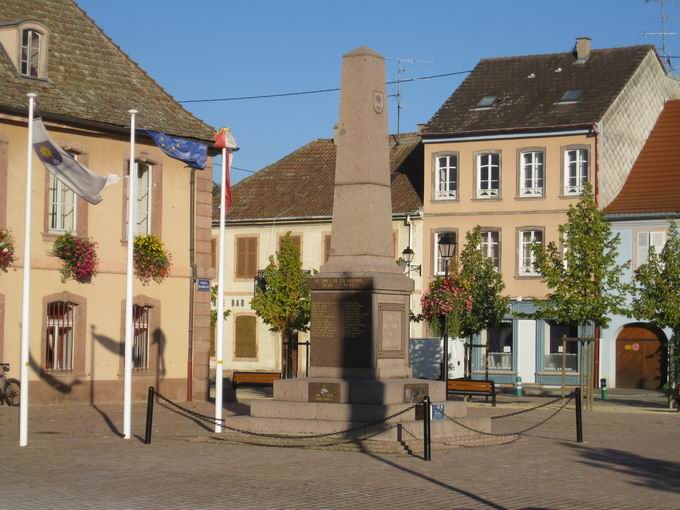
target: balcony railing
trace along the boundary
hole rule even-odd
[[[520,191],[520,195],[524,197],[531,197],[542,196],[543,194],[543,188],[541,187],[534,187],[530,188],[521,188]]]

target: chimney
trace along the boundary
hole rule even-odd
[[[577,63],[585,63],[588,59],[590,55],[591,49],[591,39],[587,37],[578,37],[576,40],[575,50],[577,61]]]
[[[417,128],[416,133],[418,134],[422,133],[422,131],[426,125],[425,123],[418,123],[416,124]]]

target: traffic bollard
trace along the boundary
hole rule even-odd
[[[147,410],[146,419],[146,426],[145,431],[144,444],[150,444],[151,442],[152,429],[153,415],[153,410],[155,395],[155,390],[153,386],[150,386],[148,390]]]
[[[429,396],[425,396],[422,403],[423,407],[423,422],[424,430],[423,428],[424,451],[423,457],[425,461],[431,461],[431,441],[430,432],[431,434],[430,425],[431,402]]]
[[[601,396],[601,400],[607,400],[607,383],[606,378],[601,378],[600,381]]]
[[[523,395],[523,389],[522,380],[521,376],[517,376],[516,379],[516,396],[518,397],[522,397]]]
[[[574,393],[575,405],[577,442],[579,443],[583,443],[582,418],[582,401],[581,390],[580,388],[576,388]]]

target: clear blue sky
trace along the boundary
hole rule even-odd
[[[364,43],[388,57],[416,58],[427,62],[407,65],[405,78],[472,69],[479,58],[570,51],[577,36],[591,36],[594,48],[661,43],[660,38],[640,35],[644,31],[660,31],[660,7],[642,0],[504,0],[445,1],[311,0],[294,1],[140,0],[77,0],[79,4],[125,52],[178,100],[253,95],[339,87],[341,55]],[[321,94],[295,97],[187,105],[188,109],[213,126],[231,126],[241,148],[234,159],[234,166],[257,171],[315,138],[329,137],[338,114],[338,92]],[[463,75],[402,85],[402,132],[415,130],[417,123],[425,123],[461,82]],[[680,31],[680,1],[667,0],[668,31]],[[671,55],[680,55],[680,36],[669,36]],[[395,103],[389,103],[390,129],[396,129]],[[387,79],[396,79],[396,62],[388,60]],[[250,174],[235,170],[233,178],[238,180]]]

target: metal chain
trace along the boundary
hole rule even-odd
[[[574,394],[568,394],[570,395],[561,396],[555,399],[541,404],[531,408],[518,410],[518,411],[509,412],[505,414],[490,417],[491,420],[501,419],[518,415],[533,411],[556,403],[564,398],[568,397],[572,398]]]
[[[382,419],[371,422],[344,430],[332,432],[316,434],[296,435],[269,433],[260,433],[237,428],[226,425],[225,418],[219,419],[202,414],[186,408],[172,401],[163,395],[156,393],[157,398],[166,402],[177,409],[187,414],[196,418],[213,424],[217,424],[230,431],[257,437],[276,439],[313,439],[330,437],[369,428],[379,424],[384,423],[405,413],[419,406],[421,404],[416,404],[397,412]]]
[[[518,436],[530,431],[544,424],[560,412],[570,403],[574,396],[570,396],[568,400],[553,413],[543,420],[536,424],[516,432],[506,433],[494,433],[482,431],[469,426],[445,414],[446,418],[457,425],[472,432],[477,433],[482,435],[498,437]]]

